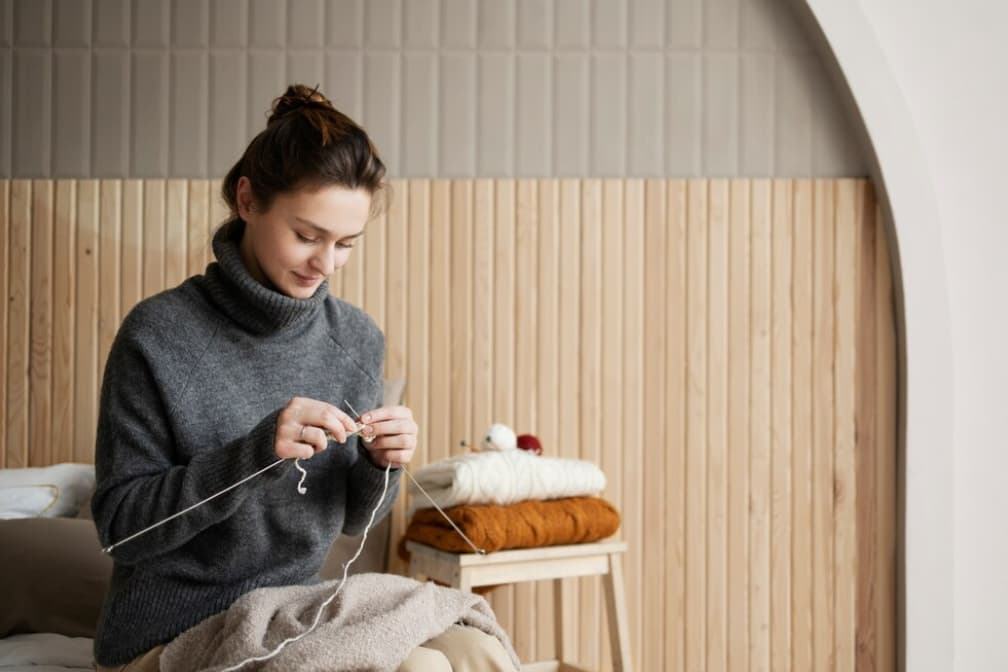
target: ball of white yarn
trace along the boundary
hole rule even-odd
[[[481,450],[513,450],[517,449],[517,438],[515,432],[509,427],[503,424],[498,423],[490,426],[483,438],[481,442]]]

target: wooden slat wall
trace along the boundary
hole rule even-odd
[[[406,397],[422,427],[416,466],[454,454],[496,420],[540,436],[549,454],[593,460],[603,467],[609,482],[605,495],[623,511],[622,537],[631,545],[625,563],[633,658],[640,670],[890,670],[894,668],[896,347],[889,252],[871,186],[863,180],[480,179],[395,181],[391,207],[373,223],[350,263],[332,281],[332,292],[367,309],[384,328],[388,342],[387,375],[407,377]],[[225,217],[215,180],[12,181],[0,181],[0,343],[1,465],[17,467],[92,460],[97,394],[107,352],[122,317],[140,299],[201,271],[210,259],[211,228]],[[524,659],[553,656],[552,590],[544,583],[501,588],[490,599]],[[608,642],[598,579],[565,582],[566,647],[582,665],[608,670]],[[394,530],[403,530],[405,501],[395,508]]]

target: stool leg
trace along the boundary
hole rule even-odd
[[[606,596],[606,602],[614,672],[632,672],[633,667],[630,656],[630,642],[621,561],[619,554],[609,554],[609,573],[604,576],[603,580]]]
[[[563,580],[558,578],[553,580],[554,604],[554,629],[556,660],[563,662],[567,651],[565,633],[563,626]]]

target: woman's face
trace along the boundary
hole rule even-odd
[[[255,203],[250,183],[244,176],[238,182],[237,195],[239,215],[247,223],[240,247],[241,255],[250,274],[264,285],[288,296],[301,299],[311,297],[321,283],[347,262],[355,242],[362,234],[370,212],[371,196],[366,190],[330,185],[278,194],[268,210],[262,211]]]

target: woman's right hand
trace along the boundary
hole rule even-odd
[[[327,433],[340,443],[344,443],[348,435],[357,429],[357,425],[351,417],[337,407],[322,401],[301,397],[293,397],[278,414],[274,451],[279,458],[286,459],[296,458],[305,459],[312,457],[316,453],[326,449],[329,439]]]

